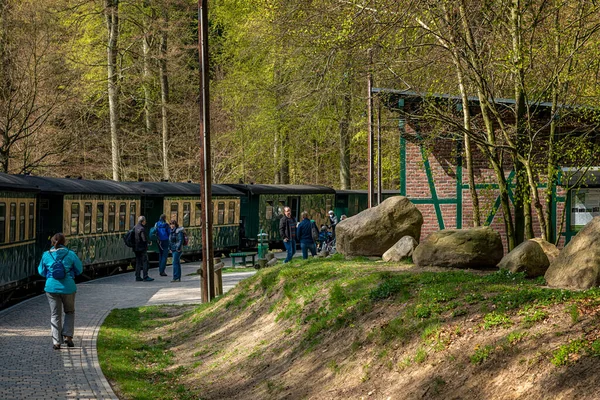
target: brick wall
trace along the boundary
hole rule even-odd
[[[456,161],[458,150],[456,141],[449,139],[438,139],[433,142],[428,142],[427,146],[429,150],[425,151],[435,189],[438,200],[445,200],[454,204],[440,204],[444,227],[450,229],[459,227],[466,228],[473,226],[473,212],[472,201],[468,187],[468,177],[466,173],[466,162],[463,160],[462,183],[462,213],[461,224],[457,226],[457,168]],[[422,239],[441,228],[434,204],[422,204],[433,198],[420,145],[413,133],[407,125],[405,138],[406,194],[416,205],[423,214],[424,222],[421,235]],[[490,186],[478,189],[481,219],[483,225],[492,213],[500,191],[490,185],[497,183],[494,172],[485,159],[480,153],[474,152],[474,172],[476,184],[489,184]],[[507,247],[502,208],[500,204],[490,225],[501,234],[506,251]],[[557,206],[557,230],[561,231],[560,223],[565,204],[561,201]],[[534,209],[532,213],[535,235],[540,236],[539,223]],[[507,160],[505,176],[509,176],[512,166]],[[559,242],[560,246],[564,245],[564,237]],[[564,196],[559,187],[558,196]],[[539,193],[543,200],[543,190],[539,190]],[[563,225],[562,231],[566,230]]]

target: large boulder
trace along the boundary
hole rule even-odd
[[[410,236],[419,241],[423,218],[421,213],[405,196],[395,196],[387,199],[377,206],[363,211],[356,215],[339,222],[335,227],[336,239],[336,248],[338,252],[346,256],[375,256],[380,257],[402,237]]]
[[[383,261],[388,262],[398,262],[407,257],[411,257],[418,243],[413,237],[409,236],[403,236],[400,240],[384,253],[382,257]]]
[[[503,247],[500,235],[489,227],[478,227],[466,229],[448,229],[435,232],[428,236],[426,240],[419,244],[413,254],[413,262],[418,266],[436,266],[441,267],[483,269],[494,268],[503,257]]]
[[[600,285],[600,217],[595,217],[570,241],[551,264],[545,275],[545,279],[550,286],[556,287],[576,289],[586,289]]]
[[[545,240],[541,238],[532,238],[534,239],[529,239],[539,244],[547,257],[549,261],[549,263],[552,263],[560,253],[559,249],[552,243],[550,243]]]
[[[527,240],[516,247],[509,253],[503,257],[498,266],[500,269],[504,269],[514,273],[524,272],[526,276],[531,278],[536,277],[543,276],[549,267],[549,259],[539,242],[540,241],[533,240]]]

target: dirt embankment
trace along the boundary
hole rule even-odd
[[[456,305],[442,309],[434,318],[429,315],[409,321],[407,315],[418,315],[419,306],[410,298],[389,297],[359,310],[361,302],[327,323],[328,328],[312,335],[318,315],[326,316],[334,306],[334,280],[321,287],[302,302],[296,299],[292,305],[284,278],[266,291],[259,277],[253,284],[243,285],[202,315],[181,320],[174,325],[167,325],[151,334],[172,338],[177,361],[174,367],[185,366],[188,372],[182,376],[181,383],[196,390],[203,399],[514,399],[599,399],[600,336],[599,309],[596,300],[572,302],[568,301],[544,305],[536,303],[502,313],[496,313],[485,303],[473,301],[469,294],[455,297]]]

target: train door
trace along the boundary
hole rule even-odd
[[[50,244],[50,238],[56,233],[63,232],[63,195],[40,195],[38,206],[38,214],[37,231],[36,233],[38,242],[43,249],[49,248]]]
[[[298,196],[289,196],[288,199],[288,204],[291,209],[292,215],[292,217],[296,219],[296,221],[299,221],[300,213],[300,197]]]

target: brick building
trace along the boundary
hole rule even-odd
[[[473,226],[473,210],[466,167],[463,162],[464,150],[462,140],[457,139],[458,135],[449,135],[429,134],[416,117],[411,119],[411,113],[418,112],[412,103],[421,101],[421,97],[414,93],[384,89],[373,89],[373,93],[385,95],[385,101],[389,109],[398,113],[399,117],[400,143],[400,194],[408,197],[419,209],[423,215],[422,239],[436,230],[454,228],[467,228]],[[593,180],[588,180],[586,189],[567,192],[562,184],[554,185],[552,206],[554,239],[560,247],[574,235],[578,229],[594,216],[600,215],[600,187],[600,178],[597,185]],[[508,248],[497,182],[492,168],[480,152],[473,151],[473,169],[479,200],[482,225],[490,226],[501,234],[506,252]],[[505,166],[505,175],[508,179],[512,208],[514,171],[508,159]],[[535,236],[540,237],[540,230],[537,216],[532,211],[532,219]],[[538,188],[541,199],[547,187],[547,182],[538,182]],[[550,103],[537,105],[540,109],[539,113],[549,113]],[[448,96],[439,97],[460,104],[460,98]],[[508,109],[514,101],[505,99],[501,99]],[[564,215],[565,209],[570,211]]]

